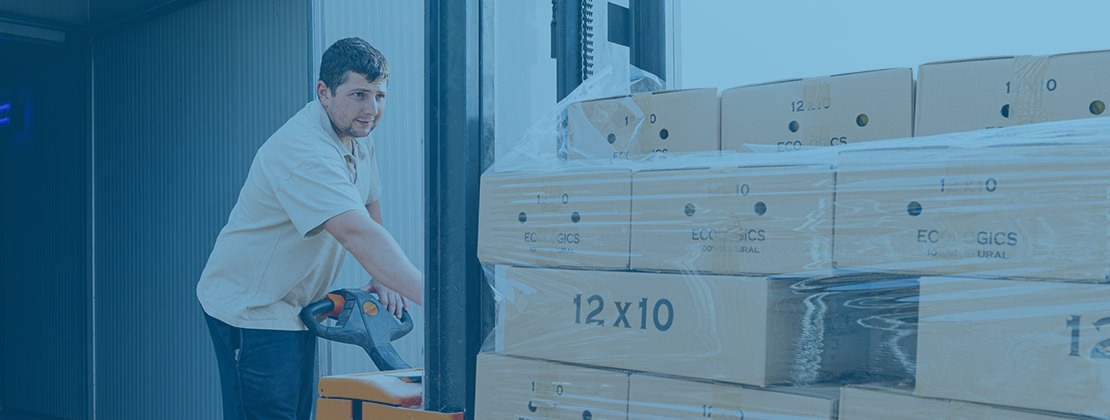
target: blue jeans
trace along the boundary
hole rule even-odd
[[[206,314],[206,319],[216,352],[221,384],[225,420],[309,420],[312,416],[316,383],[314,374],[316,342],[316,336],[309,331],[287,331],[250,329],[233,327]]]

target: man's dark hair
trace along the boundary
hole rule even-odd
[[[389,72],[388,65],[383,54],[364,40],[356,37],[338,40],[323,53],[319,75],[319,80],[323,81],[333,94],[338,86],[347,80],[347,75],[349,71],[364,75],[368,81],[387,80]]]

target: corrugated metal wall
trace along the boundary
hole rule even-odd
[[[327,47],[336,40],[353,36],[361,37],[383,52],[390,66],[390,77],[386,111],[374,135],[383,186],[382,205],[383,223],[400,244],[406,256],[423,272],[424,258],[424,88],[424,1],[399,1],[373,2],[362,0],[328,0],[314,2],[313,77],[317,76],[320,58]],[[375,370],[371,361],[361,349],[353,346],[323,342],[321,346],[321,373],[325,375]],[[414,332],[393,344],[399,354],[412,366],[423,366],[424,322],[423,308],[415,307],[411,312],[415,325]],[[336,287],[357,287],[365,284],[369,277],[353,257],[348,256]]]
[[[0,195],[3,199],[0,221],[3,234],[0,256],[0,315],[6,324],[0,344],[0,378],[4,411],[16,410],[31,414],[70,419],[86,419],[88,397],[89,363],[87,359],[90,235],[88,179],[89,171],[87,68],[86,51],[79,46],[54,47],[0,39],[0,92],[26,97],[26,128],[15,135],[0,135]]]
[[[211,344],[194,289],[216,237],[236,199],[254,154],[267,137],[308,101],[309,5],[305,0],[257,1],[209,0],[94,40],[96,224],[95,256],[96,410],[99,419],[207,419],[219,417],[219,385]]]

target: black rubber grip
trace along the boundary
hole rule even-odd
[[[299,315],[301,320],[307,328],[311,332],[318,336],[326,336],[328,332],[328,327],[319,322],[317,316],[330,312],[334,309],[334,303],[329,299],[323,299],[323,300],[313,303],[303,308]]]

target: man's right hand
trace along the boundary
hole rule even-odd
[[[402,318],[403,312],[408,310],[408,305],[404,298],[396,292],[382,285],[378,281],[372,281],[361,287],[362,290],[372,293],[376,293],[380,302],[386,307],[387,312],[391,313],[399,319]]]
[[[374,280],[374,282],[393,290],[417,304],[423,304],[423,275],[407,258],[391,235],[380,225],[371,219],[367,212],[352,210],[333,217],[324,223],[324,228],[350,252]]]

